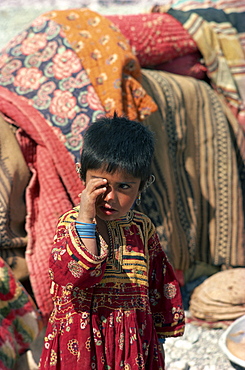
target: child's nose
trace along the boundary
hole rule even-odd
[[[111,186],[109,186],[111,185],[107,186],[107,189],[105,193],[104,194],[104,199],[105,201],[114,200],[115,198],[115,189]]]

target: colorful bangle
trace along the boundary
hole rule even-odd
[[[96,228],[96,224],[94,223],[84,223],[76,220],[76,222],[75,220],[76,224],[87,225],[85,226],[90,225],[94,225]]]
[[[80,238],[96,238],[96,224],[92,223],[84,223],[77,221],[76,222],[76,229],[78,233]]]

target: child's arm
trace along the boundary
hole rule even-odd
[[[90,252],[84,245],[77,233],[75,225],[75,221],[77,218],[77,212],[72,210],[63,215],[60,219],[58,224],[53,246],[50,257],[50,274],[51,280],[61,286],[65,286],[69,285],[74,286],[78,286],[82,289],[91,287],[100,282],[103,276],[106,265],[107,256],[108,252],[107,249],[102,250],[101,255],[97,256]]]
[[[184,311],[182,305],[182,299],[179,284],[176,278],[172,267],[167,257],[160,244],[158,237],[153,227],[151,231],[148,245],[149,257],[149,293],[152,312],[155,325],[159,338],[164,338],[174,336],[181,336],[184,332]]]

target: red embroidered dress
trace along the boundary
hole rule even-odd
[[[157,370],[164,369],[164,362],[159,345],[158,338],[182,335],[184,330],[184,315],[179,287],[171,266],[165,254],[160,245],[154,226],[148,217],[139,212],[131,211],[130,215],[115,221],[107,222],[108,229],[112,244],[108,247],[100,235],[100,255],[96,256],[90,253],[82,243],[75,229],[75,222],[79,208],[77,207],[66,213],[60,218],[50,259],[51,292],[54,304],[54,308],[49,320],[40,365],[40,369],[60,369],[133,370],[140,369]]]

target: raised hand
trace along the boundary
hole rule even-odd
[[[103,178],[91,178],[86,185],[80,196],[80,209],[77,220],[78,221],[86,223],[93,223],[96,215],[96,204],[97,198],[105,193],[107,188],[107,180]]]

